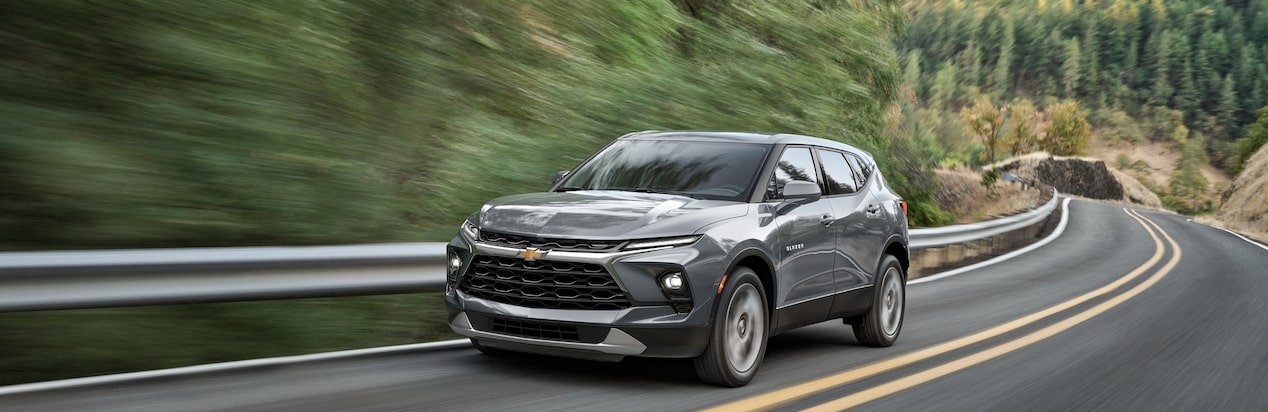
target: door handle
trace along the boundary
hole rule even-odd
[[[880,210],[880,206],[876,204],[870,204],[865,210],[866,212],[870,214],[879,212]]]
[[[821,223],[826,227],[830,227],[833,222],[834,222],[833,217],[833,216],[828,214],[824,214],[821,219]]]

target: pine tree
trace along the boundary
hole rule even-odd
[[[1062,83],[1064,87],[1065,97],[1072,98],[1076,97],[1076,91],[1079,86],[1081,72],[1080,68],[1081,60],[1078,38],[1071,38],[1066,42],[1061,69],[1062,77]]]
[[[920,77],[921,49],[913,49],[907,55],[904,70],[904,82],[911,87],[919,95],[922,89],[920,83],[921,75]]]
[[[1235,85],[1241,88],[1242,92],[1239,95],[1239,109],[1237,119],[1237,123],[1241,124],[1249,122],[1249,118],[1257,107],[1258,102],[1254,100],[1253,90],[1256,82],[1255,73],[1256,64],[1258,61],[1256,57],[1257,53],[1254,47],[1243,47],[1240,52],[1238,61],[1233,72]]]
[[[961,56],[961,65],[964,69],[962,78],[965,84],[971,86],[980,84],[981,74],[981,51],[980,47],[975,40],[970,39],[967,46]]]
[[[943,107],[957,97],[959,88],[957,67],[952,64],[944,64],[935,75],[929,91],[929,103],[931,107],[939,108]]]
[[[1172,83],[1169,77],[1170,68],[1169,64],[1170,54],[1170,36],[1163,34],[1158,36],[1155,45],[1153,53],[1155,62],[1155,66],[1152,93],[1148,100],[1148,104],[1155,106],[1167,106],[1170,102],[1172,96],[1174,92],[1172,88]]]
[[[1235,135],[1237,127],[1236,119],[1237,121],[1238,102],[1233,79],[1231,75],[1225,75],[1223,82],[1223,86],[1219,95],[1220,103],[1217,113],[1217,122],[1220,128],[1220,135],[1215,136],[1220,139],[1230,139]]]
[[[1098,29],[1097,16],[1089,11],[1084,19],[1086,22],[1081,44],[1082,50],[1079,63],[1082,71],[1081,80],[1081,88],[1084,96],[1091,96],[1101,93],[1100,84],[1101,69],[1098,55],[1100,51],[1100,44],[1097,38]]]
[[[999,54],[992,75],[992,85],[1006,95],[1010,92],[1012,87],[1010,67],[1012,58],[1013,50],[1016,42],[1014,24],[1011,18],[1004,16],[1003,21],[1002,37]]]
[[[1191,211],[1196,211],[1200,199],[1204,197],[1209,183],[1200,170],[1200,165],[1207,163],[1204,146],[1204,139],[1200,134],[1192,133],[1181,145],[1181,156],[1172,177],[1170,184],[1171,194],[1179,198],[1190,201]]]
[[[1040,51],[1045,56],[1044,60],[1051,63],[1043,64],[1038,68],[1040,75],[1044,81],[1045,90],[1045,94],[1056,95],[1061,95],[1063,88],[1063,72],[1061,70],[1065,61],[1067,50],[1067,43],[1061,35],[1061,30],[1057,29],[1053,29],[1046,39],[1045,45]]]
[[[1178,86],[1174,97],[1172,106],[1184,113],[1186,118],[1193,122],[1198,120],[1196,114],[1198,107],[1199,98],[1194,81],[1192,65],[1190,61],[1186,59],[1182,65],[1182,69],[1179,73]]]

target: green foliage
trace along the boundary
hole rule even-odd
[[[872,151],[882,163],[891,162],[890,142],[882,137],[882,112],[890,106],[901,82],[893,40],[903,28],[905,14],[898,2],[842,2],[664,1],[578,2],[561,0],[430,2],[375,0],[269,1],[251,2],[30,2],[8,5],[0,36],[7,48],[0,58],[0,107],[5,113],[0,125],[0,249],[28,249],[341,243],[446,239],[465,216],[491,197],[546,188],[554,171],[568,168],[622,133],[651,129],[723,129],[804,133],[844,141]],[[886,168],[897,181],[928,179],[928,168]]]
[[[1028,153],[1038,148],[1038,134],[1043,117],[1043,113],[1037,111],[1033,103],[1025,99],[1018,99],[1007,106],[1009,131],[1003,136],[1002,143],[1008,150],[1011,155],[1015,156]]]
[[[921,224],[912,223],[914,227],[929,226],[937,226],[951,224],[955,222],[954,216],[948,212],[942,210],[937,206],[936,202],[925,202],[921,203],[909,203],[909,218],[913,222],[925,222]]]
[[[1257,121],[1248,127],[1246,135],[1236,141],[1236,155],[1233,165],[1234,170],[1240,171],[1246,161],[1268,142],[1268,105],[1257,111]]]
[[[1143,143],[1145,139],[1142,128],[1136,120],[1123,111],[1111,111],[1103,109],[1094,113],[1097,119],[1091,121],[1100,125],[1097,130],[1097,135],[1114,144],[1125,143],[1129,144],[1133,149],[1137,146]]]
[[[989,100],[985,98],[979,98],[973,105],[964,107],[959,114],[965,123],[967,132],[977,137],[986,149],[986,156],[985,161],[989,164],[994,163],[996,150],[1001,146],[1001,137],[1004,133],[1003,127],[1007,114]]]
[[[1049,106],[1046,110],[1046,116],[1049,122],[1046,134],[1043,140],[1043,146],[1048,153],[1060,156],[1079,156],[1085,154],[1093,130],[1087,119],[1087,113],[1080,108],[1077,102],[1069,100]]]
[[[1133,171],[1142,175],[1149,175],[1153,173],[1150,170],[1150,165],[1146,162],[1142,160],[1133,160],[1126,154],[1119,154],[1115,159],[1115,167],[1120,170],[1126,170]]]
[[[1203,135],[1194,134],[1185,139],[1181,147],[1181,155],[1176,168],[1171,177],[1170,186],[1170,194],[1176,201],[1175,208],[1183,213],[1200,213],[1205,210],[1199,208],[1199,203],[1207,194],[1209,183],[1199,169],[1200,165],[1206,164],[1208,160],[1204,151],[1205,144]],[[1177,203],[1183,201],[1188,204]]]
[[[1068,98],[1073,98],[1077,96],[1076,91],[1080,86],[1080,79],[1082,72],[1080,66],[1080,49],[1078,39],[1071,38],[1065,43],[1065,52],[1062,57],[1062,83],[1064,87],[1064,96]]]
[[[993,168],[993,167],[986,170],[982,173],[982,177],[980,183],[983,187],[985,187],[992,196],[997,195],[997,184],[1000,178],[1001,174],[998,168]]]

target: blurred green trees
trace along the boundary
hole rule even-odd
[[[11,3],[0,36],[7,49],[0,59],[0,248],[15,249],[347,243],[448,238],[459,221],[488,199],[505,194],[545,189],[553,172],[570,167],[618,135],[645,129],[724,129],[802,133],[845,141],[873,152],[903,194],[915,203],[930,201],[928,161],[913,150],[900,150],[908,136],[883,136],[882,112],[893,102],[900,81],[893,41],[906,18],[898,2],[700,0],[596,2],[550,0],[392,1],[61,1]]]
[[[1268,0],[1114,0],[1092,1],[1000,0],[957,1],[911,0],[906,6],[913,16],[909,32],[900,38],[900,53],[907,58],[905,76],[926,108],[952,116],[986,96],[997,103],[1026,98],[1045,108],[1057,102],[1056,98],[1073,100],[1090,113],[1120,113],[1124,116],[1091,116],[1090,122],[1098,131],[1131,127],[1145,130],[1144,139],[1169,141],[1178,123],[1207,137],[1204,148],[1214,166],[1236,172],[1234,140],[1247,134],[1256,110],[1268,102]],[[937,161],[955,163],[959,154],[945,146],[923,149],[929,153],[949,152]],[[974,75],[981,66],[992,72],[988,77]]]

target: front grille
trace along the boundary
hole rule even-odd
[[[532,338],[568,341],[576,342],[580,341],[580,336],[576,326],[564,325],[507,319],[497,318],[493,318],[491,328],[493,332]]]
[[[629,308],[631,303],[604,266],[597,264],[537,260],[530,261],[514,258],[477,255],[473,259],[472,263],[459,288],[463,292],[476,297],[513,305],[534,308],[608,310]]]
[[[618,249],[623,241],[607,241],[564,239],[552,239],[485,231],[480,231],[480,241],[507,247],[520,248],[531,248],[551,250],[591,252],[610,251]]]

